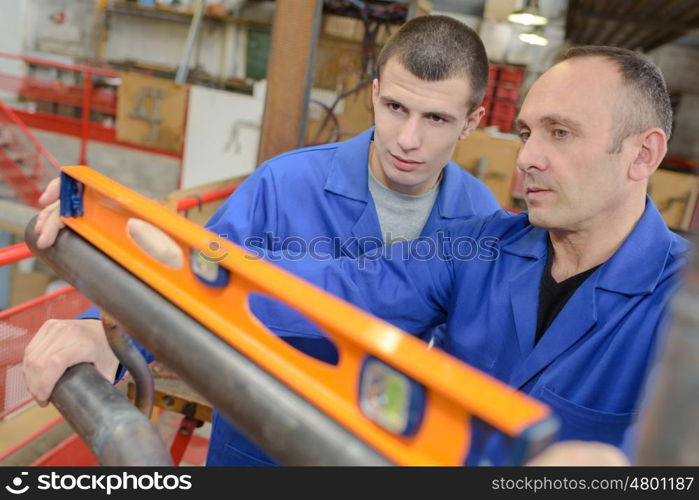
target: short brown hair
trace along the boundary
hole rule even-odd
[[[621,106],[619,111],[621,118],[618,125],[610,153],[617,153],[621,151],[623,140],[634,134],[650,128],[661,128],[665,133],[668,141],[672,132],[672,107],[664,78],[659,68],[640,53],[624,48],[604,46],[578,46],[566,50],[559,58],[559,62],[575,58],[588,57],[601,57],[614,61],[620,73],[623,83],[629,91]]]
[[[461,75],[468,77],[471,89],[471,94],[469,102],[469,112],[475,109],[483,100],[488,82],[488,60],[481,38],[470,28],[452,17],[437,15],[415,17],[400,28],[387,42],[377,58],[377,72],[380,78],[381,71],[389,60],[394,57],[412,74],[425,81],[438,81]]]

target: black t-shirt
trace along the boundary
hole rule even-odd
[[[550,241],[548,245],[549,249],[547,261],[541,280],[540,289],[537,328],[535,339],[535,344],[539,342],[545,332],[549,327],[570,298],[581,284],[600,266],[595,267],[569,278],[559,283],[555,281],[551,274],[551,270],[553,258],[553,248]]]

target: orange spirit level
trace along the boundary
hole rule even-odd
[[[70,228],[276,378],[395,463],[403,465],[462,465],[470,447],[471,421],[475,416],[524,446],[549,442],[557,427],[547,406],[442,352],[428,349],[420,340],[307,283],[126,188],[87,167],[63,167],[61,187],[61,216]],[[324,363],[302,353],[275,336],[249,311],[248,300],[252,293],[266,295],[294,309],[321,328],[334,343],[340,356],[337,366]],[[180,269],[171,268],[146,254],[127,234],[127,221],[132,218],[145,220],[170,236],[187,257]]]

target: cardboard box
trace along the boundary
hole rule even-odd
[[[45,294],[48,285],[54,278],[47,274],[35,271],[29,272],[22,272],[15,266],[11,273],[11,286],[9,302],[10,307],[13,307]]]
[[[179,153],[182,148],[185,131],[185,118],[187,102],[187,85],[177,85],[169,80],[147,76],[139,73],[123,72],[121,76],[122,83],[119,87],[116,128],[117,140],[152,148]]]
[[[699,192],[699,176],[659,168],[651,177],[649,181],[648,192],[669,227],[679,229],[688,230],[694,210],[696,206]]]
[[[511,191],[520,141],[515,139],[492,137],[486,129],[477,129],[468,137],[458,143],[452,159],[463,168],[482,180],[491,191],[503,208],[508,208],[512,206]]]

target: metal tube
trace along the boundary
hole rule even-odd
[[[105,310],[158,358],[178,373],[183,380],[209,400],[227,418],[280,463],[292,465],[391,465],[389,460],[254,363],[67,228],[61,231],[52,247],[41,251],[35,247],[34,220],[26,229],[26,240],[33,252],[45,261],[61,276]]]
[[[121,363],[129,372],[133,377],[136,387],[135,406],[149,419],[151,415],[154,401],[155,387],[153,376],[146,361],[133,344],[128,333],[123,330],[110,316],[101,311],[102,322],[108,342],[113,352]]]
[[[308,110],[311,90],[315,73],[315,62],[322,15],[322,6],[323,2],[316,0],[309,47],[308,61],[306,65],[306,71],[303,98],[301,105],[301,113],[299,119],[299,127],[297,141],[298,147],[302,147],[305,143],[307,120]],[[279,22],[277,17],[275,17],[275,22]]]
[[[68,369],[59,380],[51,396],[51,401],[90,448],[93,452],[101,465],[130,466],[168,466],[173,465],[168,449],[158,433],[149,420],[141,413],[108,381],[90,364],[82,363]]]
[[[197,7],[192,19],[186,41],[183,55],[176,74],[175,83],[180,85],[186,82],[189,69],[189,63],[193,46],[197,37],[202,16],[205,9],[206,0],[199,0]]]

